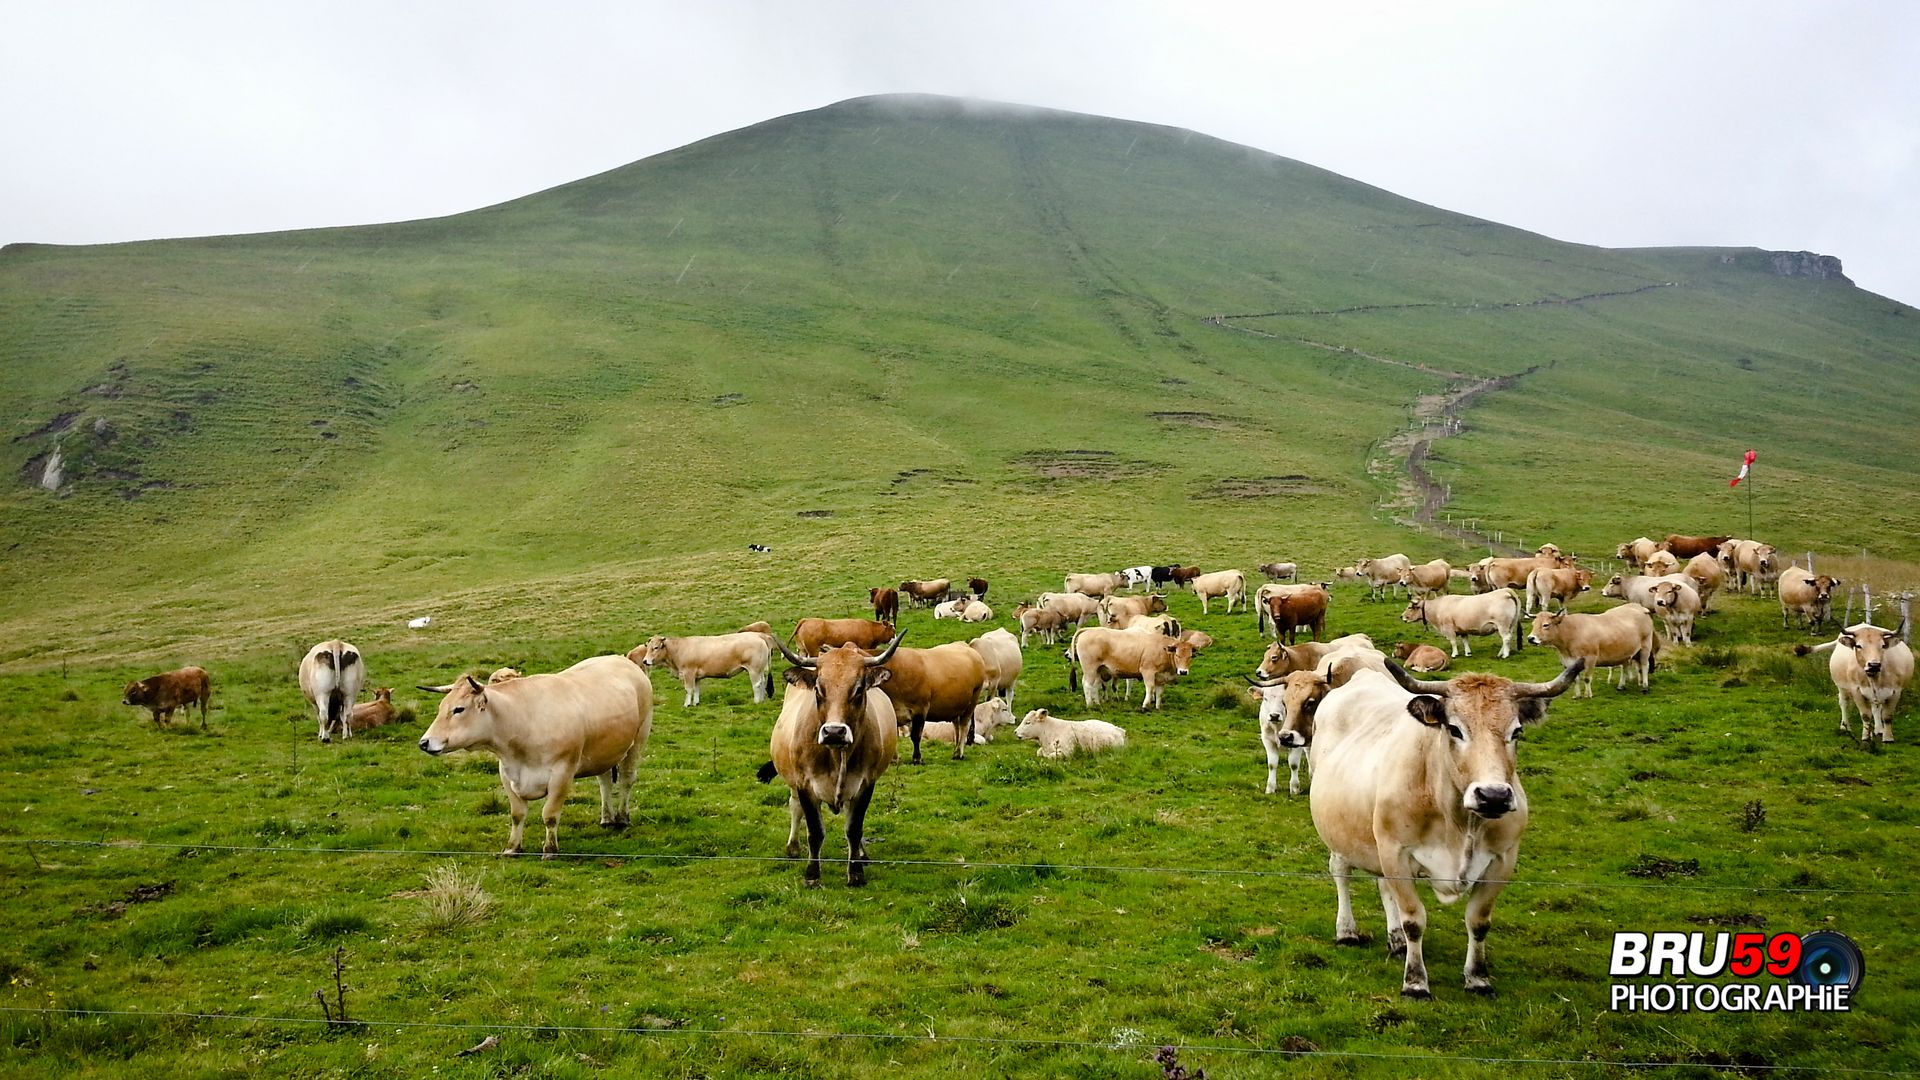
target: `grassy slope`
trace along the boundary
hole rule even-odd
[[[10,556],[0,568],[0,712],[25,834],[486,850],[504,829],[485,764],[449,769],[410,751],[406,733],[318,756],[301,738],[289,658],[316,637],[344,632],[369,650],[377,679],[405,684],[506,661],[545,669],[649,634],[856,609],[867,585],[911,575],[986,573],[1001,604],[1070,570],[1177,557],[1212,567],[1286,556],[1325,566],[1367,550],[1447,551],[1379,519],[1365,457],[1440,380],[1299,339],[1477,374],[1544,369],[1479,407],[1436,462],[1463,511],[1590,551],[1641,531],[1722,527],[1727,467],[1750,440],[1763,450],[1763,533],[1786,544],[1915,558],[1912,423],[1913,312],[1846,287],[1773,279],[1708,252],[1599,252],[1424,207],[1308,167],[1181,132],[1086,118],[856,102],[751,128],[511,204],[449,219],[370,228],[79,249],[10,248],[0,259],[0,399],[8,402],[7,476],[53,442],[33,429],[74,411],[61,445],[82,476],[60,498],[17,486],[0,499]],[[1874,896],[1533,891],[1503,905],[1494,959],[1508,996],[1493,1008],[1446,993],[1428,1014],[1393,1001],[1390,964],[1326,945],[1331,893],[1320,881],[892,868],[864,895],[800,893],[791,867],[744,864],[500,867],[489,878],[504,907],[487,929],[447,942],[419,934],[409,899],[425,864],[381,855],[314,864],[114,851],[23,858],[6,908],[13,1001],[304,1011],[330,935],[346,934],[364,1016],[634,1024],[648,1013],[703,1025],[896,1030],[1258,1042],[1296,1032],[1327,1048],[1710,1059],[1751,1049],[1771,1061],[1914,1065],[1912,980],[1872,952],[1911,938],[1911,917]],[[1863,759],[1836,746],[1819,671],[1715,654],[1690,660],[1652,699],[1565,706],[1525,751],[1539,816],[1522,869],[1613,883],[1638,851],[1701,859],[1713,884],[1911,885],[1903,752]],[[1212,689],[1252,663],[1253,641],[1239,629],[1121,758],[1070,769],[1035,768],[1025,748],[992,746],[953,783],[947,763],[890,777],[887,856],[1317,869],[1322,860],[1301,804],[1262,798],[1252,723]],[[1595,960],[1565,946],[1704,913],[1762,913],[1771,929],[1839,925],[1869,947],[1876,1005],[1814,1041],[1769,1020],[1640,1021],[1605,1016]],[[743,776],[759,761],[768,714],[723,685],[691,716],[665,682],[641,828],[603,839],[573,805],[562,841],[579,850],[750,854],[774,851],[785,814]],[[7,1028],[23,1070],[136,1058],[178,1071],[423,1069],[472,1039],[400,1033],[366,1041],[262,1030],[194,1051],[227,1028],[17,1023]],[[573,1053],[662,1070],[877,1072],[891,1056],[931,1072],[957,1050],[683,1039],[510,1041],[510,1060],[592,1073]],[[153,736],[109,703],[119,681],[159,663],[206,662],[222,686],[217,738]],[[977,1049],[974,1064],[1140,1075],[1137,1055]],[[1298,475],[1315,491],[1254,500],[1203,497],[1219,479]],[[150,880],[176,880],[176,896],[113,921],[86,909]],[[1069,714],[1056,661],[1035,649],[1024,694]],[[1709,642],[1783,642],[1758,604]],[[959,893],[1020,912],[1013,927],[968,930]],[[1391,614],[1343,600],[1336,628],[1387,631]],[[1456,913],[1435,917],[1435,972],[1457,965]],[[1032,462],[1086,469],[1074,450],[1107,451],[1097,479],[1049,479]],[[1202,317],[1361,307],[1374,311],[1234,320],[1240,334]],[[1508,307],[1668,282],[1680,287],[1577,303]],[[1754,796],[1771,810],[1752,836],[1733,823]],[[1211,414],[1204,425],[1148,419],[1157,411]],[[398,627],[425,611],[438,623],[424,639]],[[915,621],[922,644],[958,632]]]

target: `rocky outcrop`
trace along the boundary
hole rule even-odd
[[[1807,278],[1822,280],[1835,280],[1849,284],[1853,284],[1843,273],[1841,260],[1835,256],[1821,255],[1806,251],[1769,253],[1772,272],[1777,276]]]

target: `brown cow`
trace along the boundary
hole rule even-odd
[[[885,623],[861,619],[830,619],[804,618],[797,623],[791,639],[803,657],[817,656],[823,647],[851,645],[868,650],[877,649],[894,637],[895,628]]]
[[[1733,538],[1727,535],[1719,536],[1694,536],[1679,534],[1668,534],[1662,542],[1657,546],[1657,550],[1668,551],[1680,559],[1689,559],[1703,553],[1715,553],[1720,545]]]
[[[976,599],[983,599],[989,587],[989,583],[986,579],[975,577],[969,580],[969,590]]]
[[[1433,646],[1423,643],[1399,642],[1394,645],[1394,655],[1410,670],[1426,673],[1444,670],[1449,666],[1449,658],[1446,653]]]
[[[123,692],[123,704],[149,708],[154,724],[170,723],[175,709],[199,705],[202,729],[206,727],[206,714],[210,699],[210,678],[205,670],[196,666],[190,666],[128,683]]]
[[[1259,613],[1262,633],[1266,630],[1266,624],[1271,624],[1272,636],[1290,645],[1294,643],[1297,629],[1308,628],[1313,641],[1322,637],[1327,609],[1328,596],[1324,590],[1311,588],[1296,592],[1267,596],[1265,609]]]
[[[392,723],[398,715],[391,701],[392,687],[376,688],[373,701],[353,705],[349,715],[349,722],[353,731],[358,732]]]
[[[1190,588],[1194,580],[1202,575],[1201,567],[1195,566],[1174,566],[1170,572],[1169,579],[1174,585],[1184,588]]]
[[[874,613],[874,620],[891,625],[897,625],[899,597],[899,592],[895,588],[878,587],[869,589],[869,597]]]
[[[899,722],[907,722],[913,747],[912,764],[922,764],[921,746],[924,724],[929,721],[952,721],[958,735],[952,759],[964,759],[966,747],[971,740],[973,712],[988,682],[988,670],[979,653],[964,641],[923,649],[895,647],[885,665],[891,674],[882,689],[891,702]]]
[[[945,599],[951,584],[949,578],[924,581],[912,580],[901,582],[897,590],[908,597],[911,603],[925,605],[929,605]]]

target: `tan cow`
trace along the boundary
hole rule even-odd
[[[1370,589],[1369,598],[1377,600],[1382,598],[1382,588],[1386,589],[1389,596],[1401,583],[1401,575],[1413,565],[1407,555],[1396,553],[1388,556],[1358,559],[1351,569],[1351,577],[1367,583]]]
[[[1269,581],[1292,581],[1297,579],[1298,569],[1297,563],[1291,562],[1261,563],[1257,568]]]
[[[1778,581],[1778,590],[1782,613],[1782,626],[1786,629],[1790,615],[1800,616],[1801,625],[1817,633],[1830,616],[1832,592],[1844,583],[1827,575],[1816,575],[1795,565],[1790,565],[1781,571]]]
[[[1537,569],[1554,569],[1573,568],[1575,564],[1571,559],[1557,555],[1537,555],[1525,558],[1493,558],[1476,565],[1482,567],[1482,576],[1477,583],[1483,582],[1488,591],[1504,588],[1524,589],[1530,574]]]
[[[1700,596],[1702,612],[1709,610],[1711,600],[1725,582],[1724,570],[1714,554],[1703,553],[1695,556],[1682,566],[1680,572],[1690,579]]]
[[[974,709],[971,744],[979,745],[991,742],[993,734],[1000,727],[1011,726],[1016,722],[1008,701],[995,697],[976,705]],[[922,739],[950,743],[957,739],[956,725],[948,721],[935,721],[923,724]]]
[[[1637,676],[1643,693],[1649,689],[1649,677],[1658,647],[1651,616],[1641,605],[1627,603],[1598,614],[1574,614],[1544,611],[1535,617],[1528,641],[1535,644],[1552,646],[1564,662],[1579,659],[1584,662],[1584,672],[1574,696],[1591,698],[1594,669],[1607,666],[1616,669],[1616,689],[1625,689],[1629,672]]]
[[[1194,651],[1192,644],[1151,631],[1088,627],[1077,631],[1068,649],[1070,689],[1081,689],[1088,708],[1101,704],[1106,683],[1117,680],[1140,680],[1143,685],[1142,712],[1160,706],[1165,685],[1175,677],[1187,674]]]
[[[995,617],[991,607],[976,597],[970,597],[962,600],[958,618],[964,623],[980,623],[990,621]]]
[[[1593,575],[1587,568],[1538,568],[1531,572],[1526,581],[1526,614],[1548,609],[1556,601],[1564,611],[1567,603],[1581,592],[1591,590]]]
[[[1693,627],[1701,608],[1699,596],[1688,580],[1663,580],[1651,587],[1655,615],[1659,615],[1669,638],[1685,645],[1692,645]],[[1672,575],[1681,578],[1685,575]]]
[[[1323,642],[1313,641],[1292,645],[1275,642],[1269,646],[1254,673],[1262,681],[1275,679],[1294,671],[1324,669],[1323,658],[1338,652],[1350,652],[1377,651],[1371,638],[1365,634],[1355,633]]]
[[[327,744],[336,731],[343,738],[350,737],[352,732],[349,722],[350,710],[365,683],[366,674],[361,652],[350,643],[336,639],[316,644],[304,657],[299,668],[299,683],[305,697],[316,712],[319,723],[318,740]]]
[[[951,584],[949,579],[901,581],[897,591],[908,598],[910,605],[930,605],[943,599],[948,592]]]
[[[1071,621],[1065,612],[1054,609],[1037,607],[1021,603],[1014,608],[1013,615],[1021,627],[1020,644],[1022,648],[1026,647],[1030,635],[1038,634],[1046,644],[1055,644],[1060,631]]]
[[[1778,552],[1772,545],[1750,540],[1735,541],[1734,562],[1739,584],[1755,595],[1765,595],[1772,588],[1783,568]]]
[[[1664,583],[1676,583],[1684,585],[1691,590],[1693,586],[1690,578],[1682,573],[1660,577],[1615,574],[1600,591],[1603,597],[1623,599],[1641,606],[1651,614],[1657,614],[1653,592],[1654,586]]]
[[[1193,592],[1200,598],[1204,613],[1210,613],[1209,603],[1212,598],[1224,598],[1226,602],[1226,611],[1231,614],[1236,603],[1244,610],[1247,603],[1245,574],[1237,568],[1198,575],[1191,582]]]
[[[1424,624],[1449,641],[1449,656],[1472,655],[1469,637],[1473,635],[1496,635],[1500,642],[1499,658],[1507,658],[1513,649],[1519,648],[1519,629],[1523,615],[1523,602],[1520,594],[1504,589],[1477,595],[1445,595],[1410,603],[1401,616],[1403,622]]]
[[[849,887],[866,885],[867,854],[863,843],[865,818],[877,781],[896,758],[898,733],[895,708],[883,689],[893,674],[885,665],[894,657],[900,638],[896,637],[876,656],[853,647],[831,648],[817,658],[799,656],[780,646],[782,652],[794,665],[786,674],[787,689],[769,741],[771,762],[760,770],[760,780],[768,783],[776,773],[788,783],[790,830],[785,852],[790,859],[800,855],[799,835],[804,824],[809,855],[802,879],[810,888],[819,886],[820,854],[825,832],[821,809],[845,813]]]
[[[1086,574],[1067,574],[1064,578],[1062,591],[1066,593],[1076,593],[1087,596],[1098,597],[1108,596],[1127,584],[1125,575],[1117,572]]]
[[[210,678],[204,668],[190,666],[127,683],[123,690],[123,704],[149,708],[154,725],[170,724],[173,712],[178,709],[199,705],[201,726],[205,729],[210,696]]]
[[[1394,665],[1388,675],[1362,671],[1323,699],[1316,710],[1310,807],[1316,829],[1329,851],[1329,869],[1337,888],[1336,942],[1355,945],[1361,941],[1352,908],[1350,874],[1356,869],[1378,876],[1391,956],[1405,955],[1402,995],[1419,998],[1431,997],[1423,949],[1428,917],[1414,884],[1424,877],[1442,904],[1466,897],[1465,985],[1471,992],[1491,992],[1484,946],[1497,896],[1513,876],[1530,809],[1514,765],[1519,729],[1544,719],[1548,701],[1567,690],[1579,668],[1577,660],[1550,683],[1523,683],[1473,672],[1447,681],[1419,681]]]
[[[1123,619],[1167,612],[1166,597],[1162,594],[1148,594],[1137,596],[1108,597],[1099,602],[1099,621],[1102,626],[1118,627]]]
[[[1445,559],[1435,559],[1423,564],[1411,566],[1402,572],[1398,582],[1409,589],[1409,595],[1424,598],[1448,592],[1453,569]]]
[[[1433,646],[1422,643],[1400,642],[1395,644],[1393,652],[1396,659],[1400,660],[1409,670],[1425,673],[1435,672],[1446,669],[1449,665],[1450,661],[1446,653]]]
[[[1042,609],[1059,612],[1074,625],[1085,625],[1090,620],[1099,620],[1099,599],[1086,594],[1071,592],[1058,593],[1041,593],[1036,601],[1036,606]]]
[[[800,655],[807,657],[817,656],[823,648],[849,646],[870,650],[878,649],[894,638],[894,627],[886,623],[863,619],[828,619],[806,618],[798,621],[791,640]]]
[[[933,607],[933,618],[937,620],[961,618],[967,605],[975,601],[969,596],[940,602]]]
[[[920,745],[925,722],[945,721],[970,727],[965,736],[956,740],[952,759],[963,759],[970,737],[974,706],[979,702],[988,677],[985,663],[968,642],[953,642],[926,649],[900,648],[895,646],[886,665],[891,674],[883,686],[899,722],[908,725],[913,752],[911,764],[923,764]]]
[[[1906,686],[1912,679],[1915,668],[1914,656],[1906,637],[1905,619],[1900,630],[1887,630],[1864,622],[1845,628],[1835,640],[1812,648],[1796,647],[1796,652],[1831,652],[1828,668],[1838,694],[1840,731],[1852,735],[1847,712],[1850,701],[1860,715],[1862,743],[1869,743],[1877,736],[1882,743],[1893,742],[1891,722]]]
[[[1268,765],[1264,794],[1274,794],[1277,789],[1277,772],[1282,750],[1286,751],[1289,770],[1289,795],[1300,794],[1300,766],[1307,756],[1313,733],[1313,714],[1319,702],[1331,688],[1329,674],[1323,671],[1305,670],[1293,672],[1270,681],[1250,681],[1249,695],[1258,705],[1261,737]]]
[[[997,628],[967,643],[980,657],[986,672],[984,690],[990,697],[1004,700],[1010,704],[1015,692],[1015,687],[1024,667],[1023,656],[1018,642],[1010,632],[1004,629]]]
[[[1658,542],[1643,536],[1632,541],[1620,544],[1616,550],[1616,557],[1626,562],[1632,567],[1637,569],[1644,566],[1647,558],[1659,549]]]
[[[729,678],[742,672],[748,672],[754,703],[765,702],[772,694],[770,663],[773,642],[768,634],[743,632],[723,635],[674,637],[656,635],[627,654],[630,660],[650,670],[663,664],[682,684],[684,689],[683,707],[692,707],[700,703],[700,679]]]
[[[1650,576],[1666,576],[1677,572],[1680,565],[1678,558],[1671,551],[1661,550],[1655,552],[1644,561],[1642,568],[1645,575]]]
[[[599,777],[602,826],[621,828],[627,825],[635,771],[651,731],[653,689],[645,671],[621,655],[588,658],[556,674],[525,676],[486,686],[469,674],[446,686],[420,686],[422,690],[444,694],[436,718],[419,741],[420,750],[436,756],[453,751],[475,749],[491,751],[498,758],[500,780],[508,795],[511,826],[507,854],[521,854],[529,799],[544,799],[542,817],[545,828],[543,857],[557,854],[557,825],[575,778]]]
[[[372,701],[354,705],[349,716],[350,727],[356,732],[387,725],[395,721],[398,714],[391,701],[392,687],[374,689]]]

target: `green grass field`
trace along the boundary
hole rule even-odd
[[[1251,617],[1174,612],[1222,639],[1154,715],[1106,709],[1133,744],[1110,758],[1047,765],[1010,740],[886,775],[870,821],[872,885],[807,891],[784,860],[784,793],[753,783],[775,709],[725,681],[689,711],[664,675],[630,831],[603,833],[585,791],[568,806],[561,862],[503,861],[505,810],[490,760],[436,761],[412,748],[421,722],[329,748],[314,743],[293,670],[312,641],[346,636],[425,718],[434,704],[405,687],[506,664],[541,672],[665,633],[860,611],[867,587],[913,577],[985,575],[998,612],[1072,572],[1178,559],[1211,569],[1296,558],[1311,574],[1388,550],[1467,561],[1486,552],[1396,525],[1390,445],[1419,400],[1468,377],[1534,372],[1479,400],[1427,464],[1479,528],[1598,556],[1639,533],[1746,531],[1746,493],[1725,487],[1744,448],[1758,448],[1756,534],[1867,570],[1878,591],[1920,584],[1914,364],[1920,312],[1840,283],[1772,277],[1759,251],[1596,250],[1420,205],[1326,172],[1187,132],[1088,117],[876,98],[771,121],[508,204],[432,222],[0,254],[0,476],[0,754],[20,808],[0,831],[0,1006],[275,1017],[268,1021],[1,1012],[7,1073],[595,1075],[1154,1074],[1157,1044],[1214,1074],[1485,1074],[1469,1057],[1553,1059],[1527,1072],[1646,1074],[1587,1061],[1920,1070],[1920,978],[1900,969],[1914,927],[1910,747],[1869,756],[1839,737],[1823,663],[1792,658],[1773,602],[1733,598],[1657,676],[1654,692],[1561,702],[1520,752],[1535,818],[1491,940],[1497,1002],[1461,992],[1459,909],[1438,910],[1428,942],[1437,1000],[1404,1003],[1383,946],[1332,946],[1333,893],[1303,799],[1261,795],[1265,763],[1240,680],[1258,654]],[[1606,1011],[1606,946],[1614,929],[1842,929],[1863,946],[1870,976],[1847,1017],[1623,1016]],[[123,681],[189,662],[215,674],[213,727],[157,731],[117,699]],[[429,914],[428,876],[452,864],[493,898],[484,920],[456,928]],[[1017,704],[1079,717],[1057,649],[1033,648]],[[1330,627],[1401,640],[1398,610],[1341,587]],[[345,948],[351,1030],[317,1024],[335,948]],[[913,613],[909,644],[953,640],[962,628]],[[1474,666],[1545,678],[1549,651]],[[1635,877],[1650,859],[1700,862],[1692,875]],[[498,1025],[498,1047],[456,1059]]]

